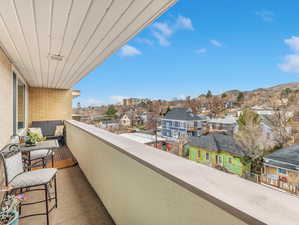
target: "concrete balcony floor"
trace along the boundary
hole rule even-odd
[[[70,167],[58,170],[57,180],[58,196],[58,208],[54,209],[50,214],[50,225],[115,225],[101,202],[89,184],[83,173],[78,166],[72,166]],[[20,220],[20,225],[46,225],[46,216],[35,216],[33,217],[25,218]],[[22,207],[22,215],[44,212],[45,210],[45,203]],[[55,165],[60,168],[64,163],[67,167],[71,160],[72,159],[67,159],[68,152],[64,152],[63,154],[56,154],[55,159]],[[39,201],[44,199],[44,191],[36,191],[27,193],[26,196],[28,198],[25,202]],[[69,151],[65,146],[62,150]],[[54,203],[54,199],[50,204]]]

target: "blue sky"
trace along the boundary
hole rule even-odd
[[[220,93],[230,89],[249,90],[264,87],[268,87],[283,83],[299,81],[299,0],[276,1],[270,0],[211,0],[207,1],[191,0],[181,0],[151,25],[146,28],[106,61],[77,84],[74,88],[81,90],[81,97],[77,98],[74,103],[81,102],[84,106],[115,103],[125,97],[144,97],[158,99],[182,98],[186,96],[197,96],[210,90],[214,93]]]

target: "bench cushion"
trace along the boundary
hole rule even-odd
[[[55,136],[56,125],[57,126],[63,125],[63,121],[61,120],[53,120],[51,121],[33,121],[32,123],[32,127],[38,127],[42,129],[42,132],[45,137],[54,136]]]

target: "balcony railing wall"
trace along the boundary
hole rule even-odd
[[[224,173],[208,167],[144,145],[100,129],[77,121],[66,121],[66,137],[67,145],[78,161],[80,167],[95,191],[104,204],[113,219],[117,225],[197,225],[201,224],[209,225],[276,224],[297,224],[299,211],[294,205],[298,205],[299,200],[294,197],[242,179],[236,176]]]

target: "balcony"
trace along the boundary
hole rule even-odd
[[[299,210],[291,206],[299,203],[298,198],[242,179],[236,176],[224,173],[215,169],[183,159],[169,153],[155,150],[155,149],[86,124],[75,121],[66,121],[66,133],[67,145],[77,160],[84,175],[103,203],[116,224],[156,225],[175,224],[180,225],[185,224],[226,225],[239,224],[296,224]]]
[[[71,120],[65,122],[67,145],[57,150],[55,156],[55,167],[60,168],[58,172],[58,208],[51,213],[50,224],[54,225],[83,224],[94,225],[98,224],[163,225],[195,225],[199,224],[212,225],[242,225],[269,224],[273,225],[288,224],[297,224],[299,209],[292,207],[298,204],[299,199],[291,195],[266,187],[191,161],[181,158],[169,153],[138,143],[126,138],[80,122]],[[41,216],[22,219],[20,225],[36,224],[41,225],[46,224],[45,218]],[[37,205],[23,208],[23,213],[40,212],[44,208]],[[43,193],[33,192],[27,196],[29,201],[42,199]]]
[[[54,1],[0,0],[0,148],[10,142],[10,135],[21,133],[35,121],[54,120],[65,120],[66,140],[67,146],[57,152],[54,166],[61,168],[58,172],[58,208],[51,213],[50,225],[82,225],[105,224],[130,225],[240,225],[246,224],[255,225],[269,224],[274,225],[296,225],[299,220],[299,198],[244,180],[240,178],[150,147],[86,124],[70,120],[72,115],[72,99],[80,93],[72,92],[71,88],[80,80],[176,2],[175,0],[95,1],[90,0],[72,1]],[[45,218],[41,216],[21,220],[21,225],[45,225]],[[23,213],[40,211],[43,207],[24,208]],[[29,200],[39,199],[40,195],[36,192],[28,196]]]
[[[188,126],[187,129],[189,131],[197,131],[199,129],[197,127],[193,126]]]

